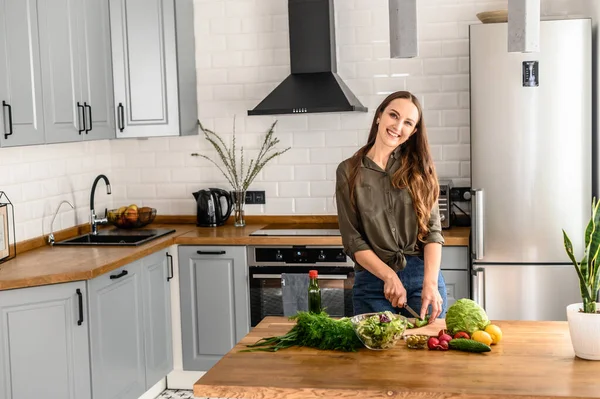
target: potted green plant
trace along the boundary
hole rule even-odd
[[[192,154],[206,159],[215,165],[227,180],[233,189],[234,215],[234,225],[238,227],[245,226],[244,208],[246,191],[258,174],[268,162],[288,151],[291,147],[278,151],[273,148],[280,142],[278,138],[274,137],[274,131],[277,121],[274,121],[268,130],[264,138],[256,159],[252,158],[248,163],[244,156],[244,148],[240,146],[240,156],[239,160],[236,146],[235,125],[235,119],[234,117],[233,128],[233,136],[231,146],[227,146],[222,138],[215,132],[205,127],[198,121],[198,125],[203,132],[206,140],[212,145],[221,160],[223,167],[207,156],[202,154]]]
[[[592,202],[592,216],[584,232],[585,247],[582,260],[578,263],[575,257],[572,243],[565,231],[563,229],[564,244],[566,251],[576,270],[579,280],[582,302],[567,306],[567,316],[572,344],[577,357],[590,360],[600,360],[600,317],[597,300],[600,284],[600,203],[595,197]]]

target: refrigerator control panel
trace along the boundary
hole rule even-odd
[[[522,71],[523,87],[539,87],[539,61],[523,61],[522,65]]]

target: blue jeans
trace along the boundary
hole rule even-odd
[[[404,309],[394,308],[384,295],[384,282],[367,270],[363,270],[355,273],[355,279],[353,289],[353,306],[355,315],[365,313],[389,310],[395,313],[399,313],[407,317],[413,317]],[[407,292],[407,302],[410,307],[418,313],[420,313],[421,307],[421,296],[424,277],[424,262],[420,257],[414,256],[406,256],[407,263],[405,268],[397,273],[399,278]],[[447,309],[447,293],[444,279],[440,270],[438,281],[438,289],[443,300],[442,312],[439,317],[444,319]],[[429,306],[428,313],[431,313],[431,306]]]

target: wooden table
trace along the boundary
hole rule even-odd
[[[579,398],[600,397],[600,363],[575,358],[566,322],[495,321],[503,329],[504,341],[492,347],[492,352],[480,354],[451,351],[408,350],[403,340],[392,349],[385,351],[360,350],[354,353],[324,351],[308,348],[290,348],[274,353],[260,352],[238,353],[246,344],[253,343],[262,337],[285,334],[294,324],[281,317],[267,317],[194,385],[194,396],[205,397],[260,399],[350,398],[526,398],[553,398],[560,397]],[[444,320],[437,320],[433,325],[413,331],[432,335],[444,327]]]

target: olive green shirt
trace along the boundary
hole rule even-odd
[[[355,270],[365,270],[357,263],[354,254],[359,251],[371,249],[382,261],[396,271],[403,269],[407,263],[404,255],[421,255],[423,244],[418,247],[418,223],[411,196],[407,189],[397,189],[392,186],[391,175],[400,168],[400,146],[390,155],[384,172],[373,160],[365,156],[362,161],[355,189],[356,211],[351,207],[348,180],[350,174],[348,158],[338,166],[336,174],[336,197],[339,225],[345,253],[355,261]],[[429,232],[424,238],[424,243],[444,243],[441,227],[439,209],[437,202],[431,212],[429,223]]]

